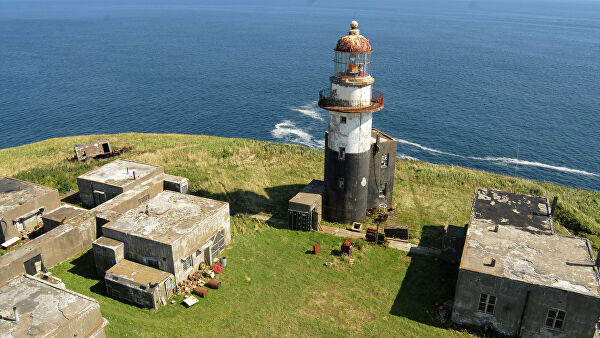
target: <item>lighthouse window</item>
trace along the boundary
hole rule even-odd
[[[344,124],[347,122],[346,117],[341,117],[341,123]]]
[[[381,155],[381,168],[387,168],[389,164],[389,153],[385,153]]]
[[[338,180],[338,187],[341,189],[345,188],[344,187],[344,179],[343,177],[339,177]]]
[[[345,158],[345,147],[340,147],[339,150],[338,158],[341,160],[344,160]]]

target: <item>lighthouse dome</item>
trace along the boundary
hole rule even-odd
[[[342,37],[338,41],[334,50],[338,52],[357,53],[371,53],[372,49],[369,41],[363,36],[359,34],[358,24],[356,21],[352,21],[351,26],[348,35]]]

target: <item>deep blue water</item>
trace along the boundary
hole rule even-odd
[[[566,1],[363,1],[242,1],[70,0],[0,0],[0,149],[55,137],[83,134],[128,132],[175,132],[261,139],[322,147],[327,114],[315,106],[319,89],[328,87],[328,77],[333,70],[332,51],[338,38],[345,34],[352,19],[358,19],[361,31],[373,44],[375,87],[385,92],[385,109],[375,114],[373,125],[400,139],[398,155],[436,163],[453,164],[600,191],[600,2]]]

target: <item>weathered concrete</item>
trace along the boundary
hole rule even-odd
[[[177,282],[185,280],[189,274],[198,269],[199,264],[207,260],[212,260],[231,240],[230,230],[229,203],[167,191],[164,191],[144,204],[127,212],[117,219],[103,226],[102,232],[105,236],[125,243],[125,258],[138,263],[151,266],[170,273],[174,274]]]
[[[163,190],[168,190],[177,192],[185,194],[189,194],[189,181],[187,178],[173,175],[164,174],[162,175],[164,184],[163,186]]]
[[[384,208],[391,207],[393,202],[393,196],[394,178],[397,147],[397,141],[393,138],[377,129],[372,128],[371,137],[370,163],[369,170],[367,208]]]
[[[43,232],[45,233],[55,228],[71,219],[76,216],[89,210],[70,205],[63,205],[49,212],[42,216],[43,226]]]
[[[288,224],[291,229],[300,230],[318,230],[322,217],[323,209],[323,201],[325,193],[324,181],[312,180],[302,191],[296,194],[293,198],[289,200],[288,215]]]
[[[0,310],[11,311],[16,306],[19,316],[19,321],[0,320],[0,336],[7,337],[42,336],[47,337],[104,337],[104,327],[108,322],[101,316],[99,304],[95,300],[44,281],[30,276],[20,276],[0,286]]]
[[[107,293],[113,297],[123,299],[135,304],[151,308],[157,308],[166,305],[166,301],[173,295],[173,290],[175,285],[174,278],[172,274],[127,260],[123,260],[118,263],[106,271],[105,282]]]
[[[41,223],[43,214],[60,206],[60,202],[58,191],[54,189],[31,183],[11,178],[1,177],[0,180],[0,244],[11,238],[20,236],[35,230],[37,226]]]
[[[515,194],[487,189],[476,189],[470,224],[468,228],[459,271],[452,317],[454,322],[478,325],[489,325],[504,334],[526,336],[590,337],[594,335],[597,322],[600,317],[600,285],[589,242],[585,239],[554,234],[552,230],[552,222],[546,198]],[[546,319],[551,309],[563,311],[566,315],[557,328],[547,324]],[[490,311],[480,308],[480,301],[488,296],[494,296],[494,308]]]
[[[163,168],[159,166],[119,159],[105,165],[80,176],[77,179],[80,197],[83,204],[90,207],[96,206],[115,197],[120,194],[131,189],[156,176],[164,172]]]
[[[106,271],[124,259],[124,243],[116,240],[105,237],[101,237],[93,242],[93,247],[94,259],[98,276],[103,277]]]

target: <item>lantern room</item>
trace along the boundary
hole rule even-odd
[[[357,21],[352,21],[350,30],[347,35],[339,39],[334,50],[335,51],[334,62],[334,76],[351,79],[357,77],[370,77],[371,57],[372,48],[368,40],[363,36],[359,34],[358,25]]]

